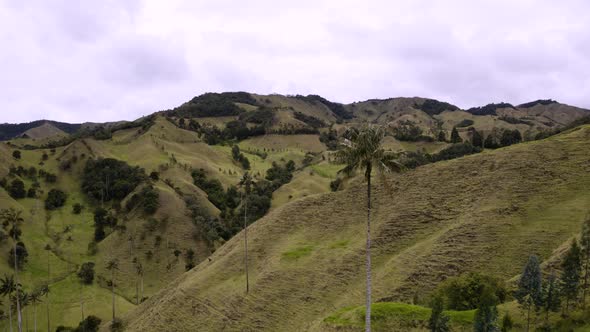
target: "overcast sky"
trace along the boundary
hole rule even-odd
[[[0,122],[24,122],[43,118],[70,122],[128,120],[160,110],[174,107],[196,95],[206,92],[246,91],[264,94],[319,94],[331,100],[345,103],[373,98],[422,96],[447,101],[464,108],[502,101],[516,104],[541,98],[551,98],[569,104],[590,108],[590,3],[586,1],[523,1],[516,0],[472,1],[433,0],[383,1],[289,1],[263,0],[259,1],[195,0],[138,1],[0,0]]]

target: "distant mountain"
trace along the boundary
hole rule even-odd
[[[375,99],[345,104],[330,101],[318,95],[258,95],[245,92],[226,92],[222,93],[206,93],[195,97],[176,108],[155,113],[178,119],[205,119],[202,121],[222,128],[232,121],[237,121],[249,126],[256,125],[267,128],[266,133],[306,133],[317,132],[319,128],[341,123],[357,124],[364,122],[383,124],[393,128],[402,123],[411,123],[420,128],[424,136],[435,137],[440,130],[449,131],[466,120],[473,121],[472,127],[485,133],[489,132],[495,128],[512,129],[532,133],[550,130],[564,126],[590,113],[587,109],[566,105],[550,99],[533,101],[515,106],[508,103],[495,103],[463,110],[453,104],[428,98],[414,97],[403,97],[384,99]],[[132,126],[132,122],[122,121],[118,122],[74,124],[45,120],[33,121],[35,122],[16,124],[0,124],[0,140],[7,140],[25,135],[28,130],[48,124],[68,134],[98,130],[117,130],[125,127]],[[44,134],[36,138],[47,137],[47,127],[38,131]],[[139,123],[141,119],[134,122]]]

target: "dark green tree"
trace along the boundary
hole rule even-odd
[[[507,312],[503,317],[501,327],[501,332],[508,332],[512,330],[514,324],[512,319],[510,315]]]
[[[48,210],[54,210],[64,205],[67,199],[67,194],[61,190],[57,189],[51,189],[49,192],[47,197],[45,201],[45,208]]]
[[[451,143],[460,143],[463,141],[458,132],[457,128],[455,127],[453,127],[451,134]]]
[[[471,140],[472,145],[478,147],[483,147],[483,138],[481,134],[475,129],[473,127],[472,131],[472,135]]]
[[[14,150],[12,154],[13,158],[17,159],[18,160],[22,159],[21,158],[21,151],[17,150]]]
[[[549,312],[555,312],[559,311],[561,304],[560,294],[559,283],[554,273],[553,273],[543,282],[542,291],[542,308],[545,312],[545,322],[547,325],[548,321]]]
[[[94,270],[95,264],[94,262],[84,262],[77,273],[77,275],[79,278],[83,283],[88,285],[93,283],[95,272]]]
[[[528,260],[520,277],[518,284],[518,288],[514,295],[518,302],[524,309],[526,312],[526,316],[527,324],[526,331],[529,331],[530,325],[530,314],[531,310],[534,306],[538,307],[541,303],[541,292],[542,282],[539,258],[535,255],[531,255]]]
[[[435,296],[432,301],[431,306],[432,309],[430,318],[429,319],[428,327],[431,332],[449,332],[450,330],[448,324],[450,319],[447,315],[443,313],[443,298],[440,296]]]
[[[75,214],[80,214],[83,208],[83,206],[79,203],[75,203],[73,206],[72,212]]]
[[[11,184],[8,191],[9,191],[10,196],[15,199],[20,199],[25,198],[25,197],[27,193],[25,189],[24,182],[18,179],[14,179],[11,183]]]
[[[446,134],[444,130],[440,130],[438,134],[437,140],[441,142],[446,142],[447,139]]]
[[[571,301],[575,301],[579,292],[581,273],[581,250],[576,240],[574,239],[561,264],[562,270],[561,279],[562,283],[561,287],[562,293],[566,300],[565,311],[566,315]]]
[[[339,172],[350,175],[359,170],[364,170],[364,177],[367,182],[367,209],[366,232],[366,299],[365,328],[366,332],[371,332],[371,235],[371,179],[373,170],[382,173],[396,171],[401,171],[403,167],[397,160],[397,156],[386,152],[382,145],[384,134],[383,128],[379,127],[367,126],[358,131],[351,132],[350,140],[350,144],[336,153],[336,159],[342,164],[347,165]]]
[[[481,302],[475,314],[474,321],[474,332],[494,332],[498,331],[498,311],[496,306],[497,300],[492,290],[486,288],[482,295]]]

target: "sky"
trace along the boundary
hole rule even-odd
[[[502,101],[517,104],[538,99],[554,99],[567,104],[590,108],[590,1],[473,0],[297,1],[258,0],[242,1],[214,0],[121,0],[81,1],[57,0],[0,0],[0,122],[25,122],[42,119],[72,122],[131,120],[161,110],[173,108],[197,95],[207,92],[244,91],[262,94],[318,94],[330,100],[345,103],[375,98],[420,96],[446,101],[464,108]]]

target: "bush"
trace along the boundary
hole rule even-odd
[[[470,119],[464,119],[455,126],[459,128],[460,128],[472,126],[474,123],[474,121]]]
[[[158,181],[159,179],[159,173],[155,171],[151,172],[149,176],[150,176],[150,178],[154,181]]]
[[[94,279],[95,273],[94,271],[95,263],[91,262],[86,262],[81,265],[80,269],[77,273],[77,275],[82,282],[87,285],[92,284]]]
[[[75,203],[73,206],[73,211],[72,209],[73,214],[80,214],[83,208],[83,206],[79,203]]]
[[[112,332],[123,332],[124,330],[124,325],[122,320],[118,318],[115,318],[112,322],[110,328]]]
[[[48,210],[54,210],[58,208],[63,206],[65,204],[67,197],[66,193],[58,189],[51,189],[49,192],[47,197],[45,201],[45,208]]]
[[[416,141],[420,140],[423,136],[422,135],[423,130],[411,121],[407,120],[405,121],[401,121],[397,126],[393,128],[393,134],[395,138],[401,141]]]
[[[445,300],[446,305],[448,310],[468,310],[477,309],[484,295],[484,290],[489,290],[494,294],[499,304],[507,300],[508,292],[503,282],[499,279],[489,276],[473,272],[457,277],[449,278],[438,287],[438,292]]]
[[[127,201],[126,206],[127,211],[130,211],[137,207],[141,207],[144,213],[151,215],[155,213],[159,207],[159,194],[157,190],[152,186],[145,186],[139,193],[135,194]]]
[[[330,182],[330,190],[334,192],[339,190],[341,186],[342,182],[342,179],[340,178],[336,178],[336,179]]]
[[[14,150],[12,154],[13,158],[17,159],[18,160],[22,159],[21,158],[21,151],[17,150]]]
[[[437,161],[448,160],[461,157],[467,155],[478,153],[482,151],[481,147],[476,147],[469,143],[458,143],[452,145],[449,147],[442,150],[436,154],[432,156],[433,161]]]
[[[101,323],[101,319],[95,316],[91,315],[88,315],[84,320],[80,322],[78,327],[75,330],[75,332],[97,332],[99,329]]]
[[[25,197],[27,193],[25,189],[24,182],[18,179],[14,179],[11,183],[9,190],[8,190],[11,197],[15,199],[20,199]]]
[[[36,196],[36,189],[32,187],[28,189],[27,193],[27,197],[30,198],[35,198]]]

